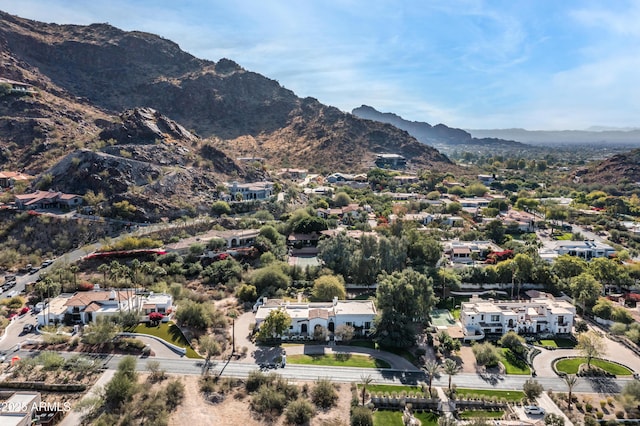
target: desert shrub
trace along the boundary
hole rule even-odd
[[[284,393],[276,390],[263,384],[253,396],[251,400],[251,408],[257,412],[263,414],[268,414],[275,413],[280,416],[286,404],[287,399]]]
[[[618,419],[623,419],[625,416],[625,414],[623,410],[617,410],[615,413],[615,417]]]
[[[300,425],[307,424],[314,415],[315,414],[315,410],[312,404],[308,401],[304,399],[298,399],[288,404],[285,414],[286,421],[291,424]]]
[[[67,343],[71,340],[71,336],[59,334],[44,334],[43,336],[43,340],[45,344],[50,345],[55,345],[60,344]]]
[[[249,373],[245,386],[246,390],[250,393],[257,391],[261,386],[273,382],[274,378],[273,376],[267,375],[261,372],[256,370]]]
[[[44,351],[39,354],[37,358],[37,362],[43,365],[43,369],[49,371],[57,370],[61,368],[64,364],[65,360],[62,356],[55,352],[49,351]]]
[[[324,409],[329,408],[336,404],[338,397],[336,390],[333,383],[328,379],[319,379],[312,390],[311,394],[311,398],[314,404],[319,407]]]
[[[141,350],[147,345],[139,339],[135,338],[120,338],[117,344],[118,348],[124,351],[133,350]]]
[[[374,426],[372,412],[369,408],[362,406],[356,406],[351,410],[350,425],[353,426]]]
[[[184,398],[185,394],[185,386],[180,380],[176,379],[169,382],[167,385],[165,393],[166,402],[167,410],[172,411],[176,409],[182,402]]]

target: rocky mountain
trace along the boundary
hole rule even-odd
[[[578,170],[573,174],[574,181],[585,183],[596,183],[604,185],[608,185],[614,183],[633,183],[640,182],[640,149],[635,149],[627,153],[618,154],[587,167]]]
[[[523,147],[524,145],[518,142],[494,138],[476,138],[466,131],[458,128],[451,128],[443,124],[438,124],[433,126],[426,122],[408,121],[397,115],[392,113],[383,113],[378,111],[374,108],[366,105],[363,105],[352,110],[353,114],[361,118],[391,124],[406,131],[417,139],[422,143],[434,146],[447,145],[475,145],[492,146]]]
[[[177,44],[152,34],[134,31],[126,32],[103,23],[86,26],[47,24],[0,13],[1,77],[25,82],[35,86],[41,95],[32,99],[6,100],[2,110],[13,124],[0,129],[0,140],[22,145],[22,150],[8,152],[5,160],[37,172],[78,148],[102,144],[109,139],[121,140],[122,129],[112,128],[120,111],[151,108],[181,126],[180,134],[198,134],[210,157],[215,150],[232,158],[251,156],[262,157],[269,166],[300,166],[322,171],[362,171],[372,165],[376,153],[398,153],[408,158],[410,167],[446,170],[455,166],[436,150],[421,144],[407,133],[390,125],[363,120],[310,98],[302,99],[273,80],[246,70],[231,60],[225,59],[215,62],[199,59],[181,50]],[[155,138],[166,129],[158,122],[158,129],[147,127],[143,133],[127,128],[130,143],[139,138]],[[34,158],[31,146],[40,144],[42,139],[49,145],[42,159]],[[191,151],[194,163],[207,161],[204,151],[199,147]],[[16,126],[29,127],[27,134],[15,130]],[[63,116],[69,119],[57,122],[50,116]],[[72,128],[77,128],[82,137],[70,133]],[[44,134],[39,121],[46,123]]]

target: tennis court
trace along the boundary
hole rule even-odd
[[[432,325],[438,327],[449,327],[455,325],[456,323],[454,319],[448,310],[444,309],[433,309],[430,314],[432,321]]]

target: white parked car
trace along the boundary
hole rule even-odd
[[[533,406],[526,406],[525,405],[524,410],[526,414],[539,415],[543,415],[545,414],[545,410],[541,407],[531,405]]]

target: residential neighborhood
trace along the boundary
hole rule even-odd
[[[298,2],[286,5],[273,2],[73,2],[4,2],[0,22],[0,426],[202,426],[579,426],[640,425],[640,128],[637,124],[637,51],[640,8],[632,2],[501,2]]]

